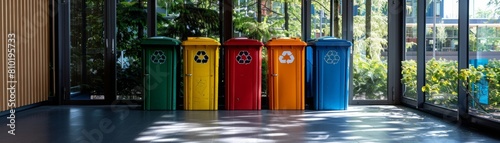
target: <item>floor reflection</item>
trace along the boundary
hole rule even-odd
[[[44,106],[16,113],[16,136],[10,136],[6,133],[0,135],[0,142],[35,142],[39,143],[50,142],[62,143],[75,142],[193,142],[231,142],[244,143],[283,142],[287,143],[306,142],[413,142],[500,142],[500,140],[462,128],[461,124],[448,122],[444,119],[438,118],[409,108],[398,106],[351,106],[345,111],[301,111],[287,110],[231,111],[144,111],[140,108],[97,106]],[[0,126],[0,130],[8,130],[8,126]],[[0,124],[6,124],[8,120],[0,120]]]
[[[137,137],[135,141],[154,142],[176,139],[175,142],[252,142],[258,143],[263,142],[398,142],[402,141],[407,142],[419,142],[426,141],[439,142],[439,140],[450,141],[450,137],[462,136],[462,133],[455,131],[455,127],[449,125],[433,118],[420,115],[403,107],[389,106],[354,106],[345,111],[296,111],[284,110],[272,111],[268,110],[256,111],[182,111],[176,112],[176,116],[167,115],[155,122],[146,130]],[[479,139],[469,138],[470,141],[481,142]],[[153,138],[149,137],[145,132],[155,136]],[[461,142],[464,140],[455,140]]]

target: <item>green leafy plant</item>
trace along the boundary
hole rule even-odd
[[[489,99],[491,103],[490,105],[491,105],[498,108],[499,106],[500,108],[500,60],[490,60],[485,69],[486,73],[486,79],[488,80],[489,84],[489,91],[490,97]]]
[[[160,25],[158,30],[160,35],[176,38],[181,40],[185,40],[189,37],[210,37],[215,39],[219,39],[219,16],[218,11],[207,8],[207,7],[216,5],[211,4],[215,1],[201,1],[197,3],[182,4],[178,4],[173,6],[174,12],[178,12],[179,16],[172,20],[168,20],[163,17],[166,15],[160,15],[159,21]]]
[[[490,63],[485,66],[480,65],[476,68],[471,65],[471,67],[467,69],[462,69],[459,75],[460,80],[463,81],[461,86],[463,86],[470,100],[469,108],[473,110],[477,113],[493,118],[500,119],[500,116],[497,114],[491,114],[500,112],[500,107],[499,103],[500,99],[498,76],[500,74],[499,65],[500,61],[496,61],[490,60]],[[488,99],[488,104],[484,104],[480,102],[477,95],[477,94],[481,93],[487,93]],[[487,79],[488,89],[487,87],[488,92],[481,91],[485,89],[478,86],[482,83],[479,82],[483,79]]]
[[[385,91],[387,90],[387,86],[386,82],[387,78],[387,64],[384,62],[379,60],[358,58],[360,59],[354,61],[353,76],[353,80],[354,92],[359,94],[360,96],[363,95],[365,99],[385,99]]]
[[[146,5],[140,1],[121,1],[117,6],[117,17],[120,19],[117,23],[117,51],[124,51],[122,56],[119,52],[116,58],[122,58],[123,61],[117,62],[117,77],[117,95],[124,95],[119,97],[122,99],[128,99],[137,97],[141,97],[143,91],[142,86],[143,82],[142,77],[142,49],[140,46],[140,41],[146,37],[145,33],[146,25],[146,18],[147,14],[145,10],[146,9]],[[136,18],[141,17],[143,18]]]
[[[263,41],[269,39],[273,35],[279,35],[284,36],[285,31],[280,31],[276,30],[276,27],[278,27],[283,24],[283,21],[279,21],[272,23],[268,23],[267,21],[268,19],[267,15],[262,22],[258,22],[254,19],[249,17],[245,17],[241,15],[236,15],[234,20],[235,26],[235,30],[241,32],[247,37],[252,39],[256,39],[260,41]]]
[[[416,65],[417,65],[415,60],[408,60],[406,61],[402,61],[402,78],[401,80],[402,82],[405,86],[404,95],[407,97],[415,99],[417,98],[417,93],[416,89],[417,85],[417,69]]]
[[[488,64],[484,66],[479,66],[476,68],[471,64],[468,69],[461,69],[459,75],[458,70],[458,66],[456,61],[439,60],[431,59],[426,64],[426,84],[422,87],[422,91],[426,93],[426,102],[452,108],[456,108],[458,96],[457,90],[459,78],[463,82],[459,85],[465,87],[466,91],[470,96],[473,102],[477,103],[473,108],[481,108],[484,106],[484,110],[489,112],[496,111],[500,108],[500,60],[489,60]],[[402,74],[403,76],[401,80],[406,87],[405,96],[416,99],[416,91],[417,87],[416,82],[416,63],[414,60],[402,61]],[[479,104],[479,103],[474,95],[481,91],[479,90],[478,83],[484,77],[488,82],[488,97],[489,105],[484,105]]]
[[[458,81],[458,62],[454,61],[449,61],[441,59],[440,60],[430,59],[426,64],[426,83],[424,87],[422,87],[422,91],[426,93],[426,101],[433,104],[446,106],[450,106],[450,108],[456,108],[457,98],[458,93],[456,92]]]

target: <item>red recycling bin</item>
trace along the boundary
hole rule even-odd
[[[226,110],[261,110],[261,74],[262,56],[261,54],[263,43],[257,40],[245,38],[232,38],[224,43],[225,61],[225,89]]]

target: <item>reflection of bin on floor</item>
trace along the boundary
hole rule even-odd
[[[478,99],[479,103],[488,105],[489,104],[488,100],[489,100],[488,94],[489,92],[488,87],[489,89],[489,84],[486,78],[487,77],[482,77],[477,84],[477,86],[472,86],[472,91],[477,91],[474,93],[476,99]],[[469,61],[471,65],[475,67],[476,68],[479,66],[486,66],[488,63],[488,59],[470,59]],[[472,104],[475,104],[475,102],[472,102]]]
[[[226,105],[226,109],[231,110],[261,110],[261,68],[262,64],[261,60],[262,58],[261,54],[263,43],[259,41],[245,38],[234,38],[224,42],[225,50],[225,82],[226,88],[225,93]]]
[[[183,55],[184,86],[184,110],[218,110],[218,85],[219,63],[219,49],[220,43],[213,39],[202,37],[190,37],[181,44],[184,46]]]
[[[175,39],[164,37],[153,37],[143,40],[141,44],[143,48],[143,61],[144,83],[144,110],[176,110],[176,96],[177,86],[176,88],[177,80],[177,64],[180,47],[181,42]]]
[[[307,44],[313,48],[313,59],[312,80],[313,86],[312,92],[315,96],[314,102],[316,110],[343,110],[347,109],[349,96],[349,61],[351,42],[331,37],[324,37],[318,39],[309,41]]]
[[[306,43],[296,38],[278,38],[280,39],[273,38],[265,44],[268,49],[268,89],[269,105],[271,110],[282,109],[289,109],[304,110],[304,98],[305,90],[304,92],[305,68],[305,49]]]

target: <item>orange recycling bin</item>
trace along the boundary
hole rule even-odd
[[[288,109],[293,110],[304,110],[305,86],[304,87],[305,76],[305,47],[307,44],[298,38],[273,38],[267,42],[265,46],[268,48],[268,86],[269,108],[272,110]]]

